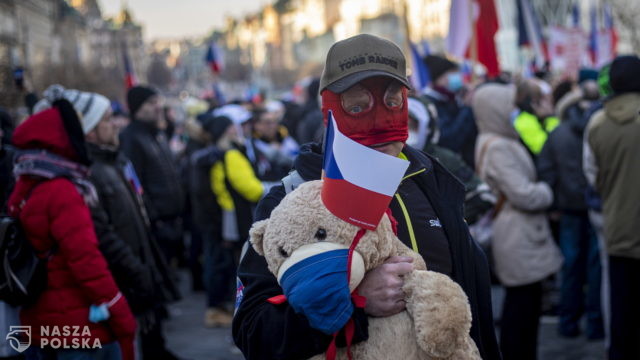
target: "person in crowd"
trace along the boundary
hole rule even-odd
[[[517,91],[512,85],[487,84],[478,88],[473,97],[472,104],[480,134],[476,150],[476,167],[480,177],[499,195],[494,213],[493,232],[491,247],[495,273],[506,290],[501,321],[500,346],[504,360],[517,359],[537,359],[537,349],[538,329],[542,303],[542,281],[559,269],[562,263],[562,257],[552,238],[545,211],[553,203],[553,192],[547,183],[537,181],[534,164],[526,149],[521,145],[518,134],[511,122]]]
[[[585,196],[587,189],[587,183],[582,166],[583,134],[586,126],[585,113],[599,97],[597,83],[592,80],[586,80],[581,82],[578,88],[566,94],[558,103],[556,112],[561,120],[560,125],[549,134],[548,138],[539,155],[537,164],[539,178],[547,183],[554,191],[554,210],[561,211],[559,238],[559,243],[565,260],[563,264],[560,306],[559,310],[560,320],[558,331],[560,335],[567,337],[576,337],[581,333],[579,322],[584,311],[587,318],[587,338],[593,340],[604,337],[600,297],[601,275],[598,241],[589,220]],[[585,284],[587,288],[585,295]]]
[[[189,232],[189,270],[191,273],[191,289],[194,291],[204,291],[204,283],[202,279],[204,272],[202,267],[203,263],[203,227],[207,226],[202,222],[199,214],[201,206],[204,206],[205,201],[209,201],[206,195],[200,194],[196,184],[198,183],[196,168],[194,166],[194,154],[199,152],[207,147],[209,141],[208,136],[202,127],[202,119],[209,113],[194,114],[187,108],[189,116],[184,125],[184,129],[187,136],[187,141],[185,151],[180,163],[180,171],[183,176],[184,186],[184,190],[186,194],[186,211],[184,215],[185,225],[185,230]],[[204,222],[211,222],[213,218],[208,218]],[[211,192],[207,185],[206,190]]]
[[[313,78],[305,89],[306,100],[302,108],[301,119],[297,128],[297,141],[302,144],[312,142],[318,142],[322,140],[324,131],[323,120],[318,97],[319,78]]]
[[[409,119],[407,144],[416,149],[422,149],[427,153],[435,158],[460,181],[465,185],[466,194],[464,212],[465,219],[468,223],[473,235],[473,226],[481,217],[489,212],[494,206],[496,199],[491,190],[474,172],[459,155],[448,149],[437,145],[439,134],[434,114],[436,109],[428,110],[429,106],[424,104],[419,98],[408,97],[408,113]],[[475,240],[479,239],[474,235]]]
[[[391,211],[398,222],[398,235],[401,240],[423,256],[429,269],[451,276],[465,290],[471,305],[473,321],[471,334],[484,359],[500,359],[493,326],[488,265],[482,251],[472,239],[463,218],[462,205],[465,196],[464,187],[436,161],[422,152],[405,145],[408,135],[407,79],[405,58],[398,46],[387,40],[369,34],[362,34],[335,43],[329,51],[320,85],[323,115],[326,123],[328,111],[332,110],[340,130],[354,141],[386,154],[407,159],[411,162],[407,174],[390,206]],[[307,358],[326,351],[332,337],[310,327],[308,320],[303,316],[295,313],[289,304],[272,305],[265,300],[282,292],[275,277],[268,270],[266,261],[249,246],[238,268],[238,304],[232,330],[235,342],[247,359],[288,359]],[[385,264],[367,273],[358,289],[359,294],[368,298],[366,307],[355,311],[352,318],[355,324],[354,344],[367,339],[368,316],[389,316],[404,310],[402,286],[402,276],[413,268],[408,258],[395,257],[387,260]],[[272,210],[292,188],[304,181],[320,179],[322,167],[322,145],[308,144],[303,146],[294,163],[295,173],[282,180],[286,186],[273,187],[256,209],[256,221],[268,218]],[[345,59],[357,58],[373,51],[391,61],[387,64],[367,63],[341,71],[340,62]],[[344,345],[343,339],[337,339],[338,346]]]
[[[114,123],[119,134],[123,129],[125,129],[130,123],[130,119],[128,115],[122,105],[116,101],[111,102],[112,114],[112,120]]]
[[[99,201],[92,205],[90,209],[100,249],[108,264],[113,277],[129,304],[139,326],[141,350],[144,359],[176,359],[166,348],[161,326],[163,315],[162,305],[167,302],[177,300],[179,295],[169,276],[166,262],[149,231],[149,223],[141,196],[142,190],[132,165],[126,157],[118,151],[119,143],[117,127],[112,119],[112,111],[108,99],[100,94],[83,92],[69,89],[60,89],[65,99],[70,101],[78,113],[82,115],[81,122],[87,145],[88,154],[91,161],[89,181],[96,187]],[[45,98],[35,107],[39,109],[51,106]]]
[[[188,265],[190,270],[192,290],[197,291],[204,291],[202,258],[203,252],[203,228],[207,226],[206,222],[211,222],[211,219],[206,219],[205,223],[201,222],[198,214],[200,206],[199,196],[203,196],[193,184],[199,180],[192,178],[197,175],[193,166],[194,158],[194,154],[207,147],[209,143],[209,137],[202,125],[202,121],[209,115],[208,106],[207,102],[192,99],[185,102],[188,117],[184,124],[184,131],[187,137],[185,150],[179,161],[179,166],[183,182],[183,187],[186,197],[184,220],[185,229],[189,234]],[[207,186],[205,190],[211,192]]]
[[[222,213],[211,185],[211,170],[215,163],[222,158],[222,152],[212,143],[208,128],[214,117],[210,111],[198,116],[198,122],[204,147],[194,152],[189,159],[189,181],[188,185],[190,197],[192,221],[201,238],[200,250],[194,249],[193,236],[192,232],[192,255],[203,254],[202,259],[192,259],[201,263],[200,268],[203,288],[206,292],[208,309],[205,315],[204,322],[207,327],[226,326],[230,325],[230,318],[223,305],[225,301],[229,301],[231,296],[229,286],[232,276],[228,269],[232,256],[229,248],[222,248]]]
[[[143,197],[154,235],[165,255],[166,259],[170,261],[175,258],[180,259],[183,246],[182,214],[184,209],[184,198],[181,180],[178,171],[176,161],[169,148],[167,140],[162,131],[159,130],[158,125],[163,113],[163,108],[160,96],[152,88],[137,86],[130,89],[127,94],[127,101],[132,122],[120,134],[121,150],[130,159],[139,178],[141,186],[144,190]]]
[[[613,61],[609,71],[610,85],[614,94],[604,102],[604,108],[595,114],[589,124],[587,141],[593,155],[595,180],[593,183],[603,202],[604,234],[609,261],[610,298],[611,306],[610,342],[608,353],[609,360],[640,358],[640,310],[637,305],[640,301],[640,287],[636,286],[640,281],[640,231],[637,220],[640,215],[640,190],[637,185],[640,181],[640,159],[637,155],[640,151],[640,75],[640,59],[636,56],[620,56]]]
[[[1,205],[0,212],[5,213],[5,205],[12,190],[15,182],[13,175],[14,148],[11,144],[11,140],[14,124],[12,119],[8,112],[1,108],[0,109],[0,207]]]
[[[47,258],[47,287],[32,304],[23,307],[20,314],[22,325],[32,326],[32,345],[26,352],[27,359],[41,359],[45,356],[94,359],[134,359],[134,340],[136,324],[126,299],[120,292],[99,249],[88,205],[95,205],[98,200],[95,188],[89,181],[89,162],[82,129],[77,113],[71,104],[62,98],[62,93],[53,91],[45,94],[52,107],[32,116],[15,129],[12,142],[21,152],[17,158],[14,172],[18,178],[8,203],[9,214],[19,220],[31,245],[39,256]],[[39,346],[43,339],[52,339],[38,330],[45,326],[51,327],[74,326],[89,330],[90,335],[74,336],[64,335],[60,336],[70,343],[75,339],[87,339],[92,346],[97,340],[102,348],[86,349],[57,349]],[[101,307],[107,310],[98,317],[89,316],[92,307]]]
[[[430,86],[425,89],[423,96],[424,100],[434,104],[437,110],[437,125],[440,131],[439,145],[461,155],[465,162],[473,169],[474,165],[474,150],[477,132],[473,113],[468,103],[469,97],[463,97],[464,84],[459,65],[440,55],[428,55],[423,60],[429,71],[431,82]]]
[[[279,182],[283,177],[287,175],[299,150],[298,144],[288,133],[285,127],[280,124],[285,109],[281,102],[277,101],[267,101],[263,109],[257,111],[253,127],[253,133],[252,146],[254,147],[256,155],[256,162],[254,165],[257,171],[257,175],[260,180],[264,182]]]
[[[207,124],[206,128],[210,134],[212,142],[221,153],[219,158],[210,170],[211,187],[222,212],[222,235],[221,240],[214,244],[213,255],[210,263],[217,268],[209,271],[214,278],[206,281],[209,285],[214,287],[216,296],[209,299],[209,308],[206,315],[206,324],[210,326],[227,326],[231,324],[232,316],[224,307],[224,303],[232,294],[231,282],[234,278],[238,252],[243,243],[247,239],[252,222],[255,205],[264,193],[263,185],[257,177],[251,164],[245,153],[244,141],[233,121],[226,116],[217,116]]]
[[[557,107],[559,102],[569,93],[573,90],[574,86],[574,81],[571,79],[565,79],[561,81],[554,87],[552,92],[553,106]]]
[[[555,129],[560,123],[559,119],[554,116],[551,87],[545,81],[538,79],[522,79],[517,83],[516,102],[517,109],[511,115],[513,125],[519,136],[522,142],[530,153],[535,157],[539,154],[547,139],[549,133]]]
[[[593,115],[603,108],[603,99],[606,99],[613,94],[609,81],[609,76],[610,64],[607,64],[600,69],[597,80],[599,89],[600,97],[585,114],[585,118],[587,125],[583,137],[583,155],[582,162],[584,174],[588,184],[587,186],[585,199],[588,209],[590,222],[597,236],[599,249],[601,270],[601,307],[605,337],[605,345],[608,349],[610,342],[610,294],[608,260],[608,256],[604,236],[602,209],[602,199],[595,189],[595,179],[597,175],[597,169],[591,148],[588,142],[588,125],[593,119]]]
[[[11,144],[11,139],[14,127],[13,120],[9,113],[0,107],[0,215],[7,215],[7,202],[15,184],[15,179],[13,175],[13,170],[15,150]],[[20,323],[18,308],[10,305],[0,300],[0,332],[9,333],[11,326]],[[9,360],[22,360],[20,353],[15,350],[8,341],[4,344],[0,344],[0,359]]]

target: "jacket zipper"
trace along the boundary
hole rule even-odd
[[[407,209],[403,200],[399,193],[396,193],[395,196],[399,204],[406,222],[413,251],[418,253],[418,249],[417,242],[414,231],[412,223]],[[401,180],[403,181],[411,177],[419,174],[426,171],[426,169],[422,169],[406,176]]]

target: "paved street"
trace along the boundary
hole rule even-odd
[[[186,360],[238,360],[244,358],[233,345],[229,329],[208,329],[203,326],[203,316],[205,309],[205,298],[204,293],[189,293],[185,291],[185,295],[182,301],[171,306],[170,310],[172,317],[166,326],[167,339],[169,348]],[[604,360],[604,341],[592,342],[587,342],[583,336],[575,339],[561,339],[556,335],[557,317],[544,317],[541,322],[540,343],[540,360]],[[500,291],[494,291],[494,296],[500,299]],[[188,283],[184,277],[183,283]]]
[[[203,321],[206,301],[204,292],[191,292],[186,290],[189,280],[186,273],[182,273],[181,287],[183,299],[179,302],[168,307],[172,318],[167,322],[165,329],[168,348],[181,358],[185,360],[240,360],[244,358],[240,352],[233,344],[230,329],[211,329],[204,327]]]

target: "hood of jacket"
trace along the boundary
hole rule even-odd
[[[633,121],[640,121],[640,93],[636,92],[634,93],[627,93],[616,96],[612,98],[604,104],[604,109],[608,117],[613,121],[620,124],[624,124]]]
[[[563,122],[566,118],[566,111],[573,105],[577,104],[584,97],[584,93],[582,88],[576,88],[568,93],[559,100],[556,106],[556,114]]]
[[[75,161],[79,160],[77,154],[65,129],[61,115],[57,108],[51,108],[36,114],[30,117],[19,126],[15,130],[12,138],[12,142],[16,148],[24,150],[35,149],[41,149]]]
[[[596,101],[594,101],[586,105],[589,107],[583,108],[585,105],[580,102],[584,99],[585,94],[583,88],[577,88],[561,98],[556,107],[556,113],[562,122],[566,122],[574,133],[582,136],[587,125],[590,117],[584,115],[590,112],[591,108]]]
[[[514,139],[519,139],[518,135],[511,122],[511,116],[515,108],[515,97],[516,91],[515,86],[491,83],[479,87],[474,94],[472,102],[472,107],[475,117],[479,133],[491,133]]]

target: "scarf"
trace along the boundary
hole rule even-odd
[[[78,163],[70,161],[57,155],[41,150],[27,150],[19,153],[15,160],[14,175],[17,178],[23,175],[36,176],[48,179],[52,179],[62,177],[69,179],[75,186],[78,191],[82,196],[85,202],[89,207],[98,204],[98,196],[95,188],[92,183],[88,180],[89,172],[89,168]]]

